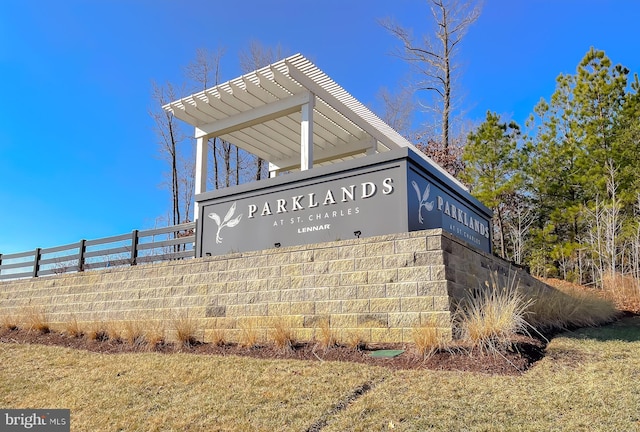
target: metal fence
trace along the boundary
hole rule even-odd
[[[157,262],[169,260],[194,258],[195,222],[161,228],[141,231],[135,230],[131,233],[93,240],[81,240],[76,243],[50,248],[37,248],[33,251],[12,254],[0,255],[0,280],[35,277],[104,268],[115,266],[135,265],[139,263]]]

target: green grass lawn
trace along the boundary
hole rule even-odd
[[[106,355],[53,347],[12,344],[0,344],[0,408],[67,408],[71,410],[72,431],[206,431],[227,430],[304,431],[320,420],[327,420],[323,431],[377,431],[381,430],[420,431],[426,430],[463,431],[523,430],[528,431],[640,431],[640,318],[628,318],[608,326],[563,334],[550,341],[547,356],[524,375],[507,377],[455,372],[413,371],[394,371],[360,364],[260,360],[248,358],[149,353]],[[342,410],[333,409],[368,382],[373,387]]]

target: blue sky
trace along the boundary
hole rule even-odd
[[[183,83],[183,67],[194,59],[197,48],[226,48],[221,77],[225,80],[239,76],[238,53],[256,39],[266,46],[280,45],[290,53],[301,52],[364,104],[373,105],[380,87],[397,88],[407,76],[408,66],[388,54],[399,44],[376,21],[390,16],[419,35],[432,30],[429,12],[424,0],[310,0],[181,1],[67,0],[53,3],[46,0],[0,1],[0,253],[6,254],[151,228],[170,208],[169,193],[160,187],[165,166],[158,156],[158,145],[149,111],[155,107],[151,98],[151,81]],[[539,99],[551,96],[559,73],[572,73],[591,45],[604,50],[612,60],[640,73],[639,36],[640,2],[633,0],[485,0],[480,18],[467,34],[459,56],[463,69],[460,83],[469,120],[481,121],[488,109],[523,123]]]

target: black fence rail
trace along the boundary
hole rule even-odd
[[[0,280],[35,277],[111,267],[189,258],[194,258],[195,222],[143,231],[135,230],[131,233],[93,240],[81,240],[76,243],[49,248],[38,248],[33,251],[11,254],[0,255]]]

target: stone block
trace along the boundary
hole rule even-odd
[[[268,303],[268,316],[285,316],[291,314],[291,303]]]
[[[331,274],[335,274],[354,271],[354,259],[343,259],[341,260],[328,261],[328,272]]]
[[[222,293],[224,294],[220,294],[216,295],[217,299],[217,304],[221,305],[238,304],[238,294],[236,293]]]
[[[247,315],[252,316],[264,316],[268,315],[268,304],[266,303],[255,303],[257,304],[253,304],[247,305],[246,312]]]
[[[342,313],[354,313],[358,314],[365,313],[370,313],[369,299],[357,299],[353,300],[342,300]]]
[[[366,284],[368,280],[367,277],[367,271],[358,271],[354,272],[340,273],[340,286],[352,286],[360,284]]]
[[[450,304],[450,300],[448,296],[438,296],[433,298],[434,303],[433,308],[433,310],[440,311],[449,311],[451,306]]]
[[[394,328],[411,328],[420,325],[420,313],[416,312],[402,312],[398,313],[389,313],[388,316],[389,323],[389,327]]]
[[[350,245],[341,246],[337,248],[337,259],[342,259],[353,258],[364,257],[366,252],[365,244],[354,244]]]
[[[238,278],[241,280],[246,280],[244,281],[259,279],[260,277],[260,269],[256,267],[257,268],[247,268],[239,269],[238,272]]]
[[[401,312],[401,303],[400,298],[379,298],[373,299],[373,297],[370,301],[370,313],[376,313]]]
[[[227,291],[227,283],[223,282],[212,282],[214,283],[208,283],[209,293],[214,294],[219,294],[226,293]]]
[[[388,314],[384,313],[364,313],[358,315],[358,327],[375,328],[388,328]]]
[[[336,329],[355,328],[357,327],[357,322],[358,314],[332,314],[331,317],[331,327]]]
[[[401,239],[395,240],[395,253],[411,253],[425,251],[426,249],[426,238],[421,236],[422,237],[414,238]]]
[[[303,250],[301,251],[295,251],[290,253],[290,263],[305,263],[314,261],[314,250]]]
[[[383,265],[383,258],[380,256],[375,256],[373,257],[368,257],[360,258],[356,257],[354,261],[355,269],[356,271],[363,270],[374,270],[381,269]]]
[[[243,317],[247,315],[247,305],[243,304],[235,304],[233,305],[227,305],[226,310],[226,315],[229,317]]]
[[[291,281],[289,277],[284,276],[279,278],[273,279],[268,279],[268,289],[271,290],[282,290],[289,289],[291,285]]]
[[[402,329],[384,328],[371,328],[371,343],[394,343],[403,342],[402,337]]]
[[[223,306],[211,305],[206,307],[205,317],[225,317],[226,315],[226,306]]]
[[[257,298],[257,302],[266,302],[264,303],[280,302],[281,300],[281,295],[280,295],[282,291],[278,290],[269,290],[267,291],[262,291],[256,292]]]
[[[342,300],[324,300],[322,301],[316,301],[315,304],[316,314],[323,315],[329,315],[338,314],[342,313]]]
[[[305,276],[291,276],[291,282],[290,286],[292,289],[307,288],[311,288],[315,286],[315,277],[312,275]]]
[[[451,314],[448,312],[424,312],[420,314],[420,325],[432,325],[434,324],[441,328],[451,328],[452,323],[451,318]]]
[[[331,322],[329,315],[310,314],[304,316],[303,326],[306,328],[315,328],[319,327],[327,321]]]
[[[445,256],[442,251],[436,250],[429,250],[431,251],[416,252],[415,257],[415,265],[420,266],[437,266],[445,264]]]
[[[385,297],[386,293],[385,284],[371,284],[371,280],[369,276],[370,284],[364,285],[359,285],[355,288],[357,288],[357,298],[370,298],[368,299],[376,298],[380,298]]]
[[[365,256],[369,257],[378,256],[382,256],[391,255],[395,253],[394,241],[380,241],[382,242],[368,243],[365,244]]]
[[[261,291],[268,290],[269,288],[269,281],[266,279],[254,279],[256,280],[251,280],[246,282],[246,291],[251,292]]]
[[[283,265],[281,267],[281,275],[284,276],[302,276],[304,273],[304,265],[301,263],[297,263],[293,264],[289,264]]]
[[[398,270],[394,269],[384,269],[382,270],[369,270],[367,273],[367,281],[371,284],[381,284],[392,283],[397,282],[398,278]]]
[[[417,312],[434,311],[434,298],[429,296],[423,297],[407,297],[401,298],[401,312]]]
[[[292,315],[311,315],[315,313],[315,302],[307,301],[295,301],[290,303],[290,311]]]
[[[221,282],[227,282],[234,281],[238,280],[238,271],[236,270],[229,270],[225,271],[222,271],[218,272],[218,281]]]
[[[280,291],[280,301],[293,302],[297,302],[306,301],[307,297],[306,289],[290,289],[288,290],[284,290]]]
[[[278,253],[274,253],[267,256],[267,266],[279,266],[286,265],[290,263],[290,252],[280,252]]]
[[[319,288],[312,288],[306,290],[306,300],[313,301],[326,300],[330,300],[330,292],[331,294],[330,288],[326,287],[321,287]]]
[[[332,261],[341,259],[336,248],[330,247],[332,248],[324,248],[315,250],[313,256],[315,262]]]
[[[413,297],[417,296],[417,290],[418,282],[404,282],[400,283],[386,283],[386,293],[387,297]]]
[[[281,267],[279,266],[271,266],[269,267],[264,267],[258,268],[258,279],[276,278],[281,276]]]
[[[358,298],[357,297],[357,286],[341,286],[339,287],[330,287],[330,300],[354,299]]]
[[[397,282],[416,281],[427,281],[431,280],[431,267],[427,266],[413,266],[415,267],[399,268],[398,271],[398,275]]]
[[[207,272],[212,273],[216,273],[220,271],[225,271],[229,269],[228,266],[228,260],[224,259],[214,259],[216,260],[208,261],[207,266]]]
[[[401,254],[393,254],[387,255],[383,257],[383,269],[395,269],[412,266],[414,265],[414,253],[403,253]]]
[[[227,269],[230,270],[237,270],[244,269],[248,267],[248,259],[243,257],[239,257],[237,258],[229,259],[227,265]]]
[[[339,285],[339,274],[321,274],[315,276],[314,281],[314,285],[317,287],[334,287]]]
[[[247,286],[247,282],[242,280],[234,280],[236,281],[231,281],[227,282],[227,288],[228,292],[234,292],[239,293],[248,291]]]
[[[418,282],[418,287],[417,296],[436,296],[447,295],[447,282],[441,280],[439,281],[424,281]]]

